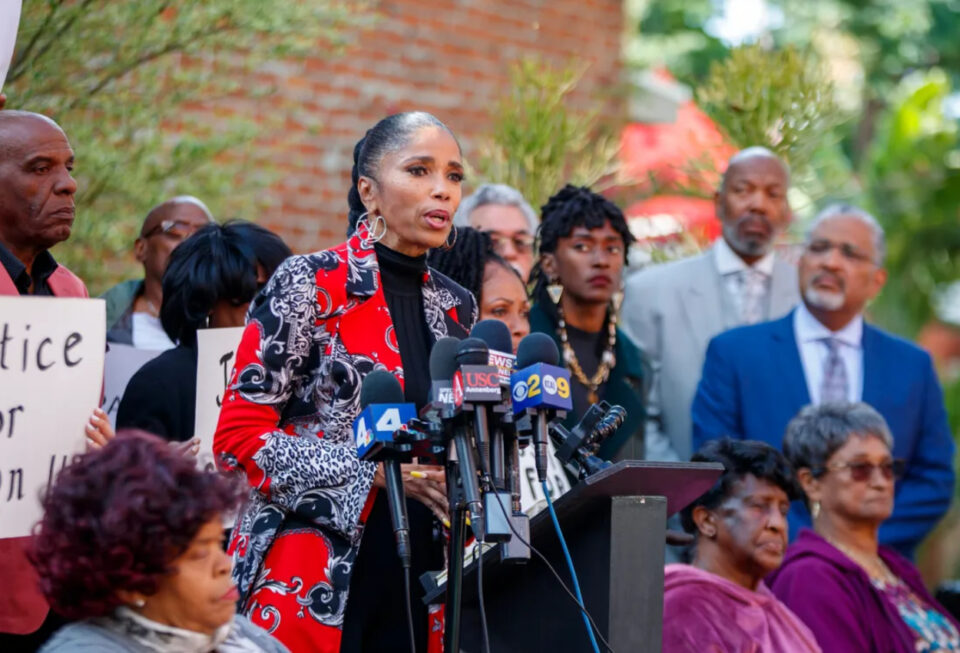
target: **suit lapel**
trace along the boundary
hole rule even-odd
[[[887,377],[882,371],[874,368],[880,366],[883,360],[882,356],[874,355],[878,343],[875,329],[864,321],[862,339],[862,401],[872,406],[882,405],[880,394],[880,380]]]
[[[20,293],[16,286],[4,267],[0,264],[0,296],[9,295],[13,295],[18,296]]]
[[[787,316],[771,323],[772,328],[771,335],[774,344],[772,348],[773,360],[772,368],[780,378],[786,381],[778,384],[787,399],[797,408],[810,404],[810,395],[793,327],[794,314],[792,310]],[[789,381],[796,378],[795,382]]]
[[[797,286],[796,266],[776,258],[771,280],[770,295],[770,317],[778,317],[787,313],[795,306],[798,292]]]
[[[712,249],[701,256],[688,285],[680,291],[680,300],[686,320],[694,342],[698,349],[703,348],[714,335],[723,331],[725,327],[723,317],[721,299],[722,285],[713,263],[713,251]]]

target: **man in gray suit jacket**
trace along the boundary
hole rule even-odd
[[[648,429],[646,435],[646,458],[653,460],[690,460],[692,428],[690,408],[701,374],[707,344],[713,336],[733,327],[769,320],[785,315],[799,299],[795,265],[777,259],[772,247],[778,235],[786,229],[792,217],[787,200],[789,173],[786,165],[769,150],[752,146],[732,156],[715,197],[716,213],[722,225],[722,238],[701,255],[644,269],[627,280],[621,315],[622,327],[641,345],[655,368],[648,411]]]

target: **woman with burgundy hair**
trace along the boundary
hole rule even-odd
[[[222,548],[224,516],[235,509],[241,496],[237,487],[223,476],[198,470],[193,461],[157,437],[138,431],[126,431],[103,447],[85,454],[61,472],[44,500],[44,517],[37,527],[31,559],[40,576],[43,593],[55,612],[75,621],[61,629],[41,650],[45,653],[87,651],[112,652],[172,652],[251,651],[283,652],[285,647],[235,612],[237,591],[231,576],[231,560]]]

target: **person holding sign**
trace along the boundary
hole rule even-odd
[[[64,266],[58,264],[48,250],[69,237],[74,219],[74,196],[78,186],[71,173],[74,162],[74,154],[65,133],[54,121],[43,115],[3,109],[0,113],[0,206],[0,295],[79,297],[89,297],[85,284]],[[0,577],[4,582],[6,595],[0,602],[0,651],[33,650],[61,622],[49,610],[48,605],[39,591],[35,572],[26,559],[23,549],[25,538],[0,539]]]
[[[385,496],[378,490],[386,485],[377,463],[360,462],[351,427],[359,412],[362,378],[376,369],[391,371],[403,383],[405,400],[423,406],[431,385],[426,362],[434,342],[445,336],[466,337],[477,316],[475,300],[465,289],[425,265],[428,250],[453,243],[452,217],[460,201],[464,171],[459,144],[446,126],[429,113],[411,112],[389,116],[376,124],[355,147],[349,204],[351,235],[345,243],[326,251],[288,259],[253,303],[222,408],[213,451],[225,470],[243,470],[252,486],[250,502],[237,521],[231,545],[243,612],[295,651],[394,650],[407,638],[402,570],[394,545]],[[413,555],[412,577],[443,566],[442,545],[432,539],[434,519],[447,513],[443,471],[438,466],[402,467],[402,478],[407,496]],[[414,627],[418,649],[425,650],[428,633],[426,607],[413,597]]]
[[[642,352],[617,325],[623,273],[629,247],[634,241],[622,212],[609,200],[585,187],[576,187],[568,184],[543,205],[538,237],[540,257],[531,274],[533,307],[530,312],[531,331],[549,334],[558,342],[564,364],[570,371],[574,407],[564,424],[571,429],[592,403],[602,400],[625,407],[628,416],[623,425],[601,446],[599,454],[604,459],[642,459],[645,413],[645,372]]]
[[[148,362],[135,373],[128,384],[117,413],[117,428],[140,428],[171,441],[186,442],[194,437],[197,384],[197,331],[202,328],[243,327],[245,313],[250,302],[276,268],[292,253],[280,237],[255,224],[234,220],[223,225],[213,224],[203,227],[173,250],[163,278],[163,300],[159,313],[166,333],[178,345]]]
[[[128,430],[100,450],[86,454],[61,472],[44,501],[44,516],[39,525],[31,557],[39,572],[43,592],[58,612],[76,621],[64,627],[41,649],[44,653],[145,651],[179,653],[190,651],[233,651],[284,653],[285,647],[235,612],[237,591],[230,574],[230,558],[222,551],[223,515],[234,511],[241,498],[240,488],[222,475],[199,471],[191,460],[152,435]]]

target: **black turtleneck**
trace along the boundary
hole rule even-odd
[[[407,650],[408,634],[404,598],[403,571],[398,558],[385,493],[379,492],[368,517],[350,581],[350,596],[342,628],[341,651],[368,651]],[[426,256],[408,257],[377,243],[375,247],[385,298],[394,327],[404,373],[405,400],[421,407],[427,402],[430,384],[428,361],[432,338],[427,327],[422,298],[423,277],[426,271]],[[443,568],[443,545],[433,534],[434,516],[424,504],[408,496],[407,501],[412,553],[411,577],[413,581],[412,610],[418,653],[427,650],[427,608],[420,599],[422,594],[417,580],[422,573]]]
[[[404,394],[407,401],[417,404],[418,409],[427,402],[430,385],[428,361],[432,338],[427,327],[423,305],[422,290],[423,277],[426,272],[426,256],[412,257],[399,253],[377,242],[375,246],[384,294],[394,328],[404,373]]]

